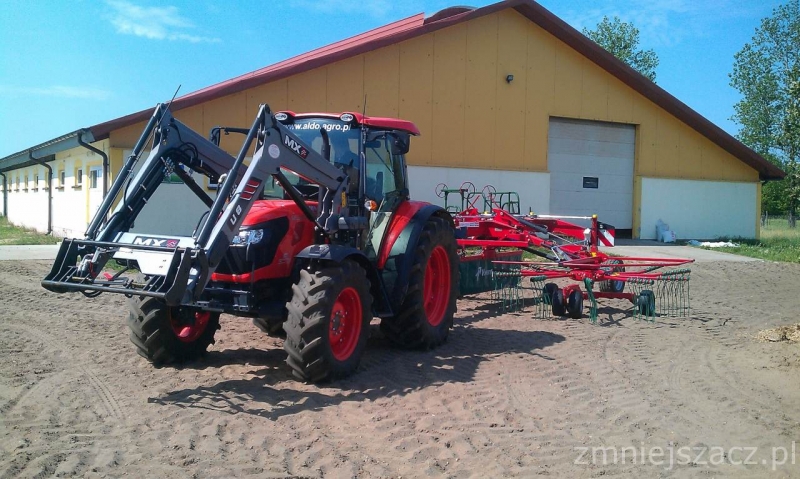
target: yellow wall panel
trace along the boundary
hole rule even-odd
[[[583,58],[580,54],[563,44],[559,43],[556,54],[555,83],[554,109],[551,115],[565,117],[580,118],[581,112],[581,96],[583,80],[583,70],[582,66]]]
[[[498,13],[498,38],[496,88],[497,98],[494,168],[521,170],[524,164],[526,110],[527,58],[527,27],[530,22],[524,17],[513,10],[505,10]],[[515,78],[509,83],[505,78],[511,73]]]
[[[547,135],[550,112],[554,110],[555,87],[556,41],[554,37],[535,24],[529,23],[527,30],[527,55],[526,94],[525,103],[526,111],[524,145],[523,162],[522,169],[529,171],[547,171]]]
[[[422,136],[413,139],[411,149],[408,158],[409,164],[424,165],[430,165],[432,160],[431,146],[433,139],[431,134],[432,116],[433,70],[433,35],[425,35],[400,43],[399,100],[399,112],[401,117],[413,121],[422,132]]]
[[[451,165],[464,156],[465,129],[464,124],[466,69],[466,49],[467,29],[465,24],[434,32],[434,50],[432,104],[432,119],[430,135],[434,140],[431,145],[431,163],[437,165]]]
[[[667,177],[680,178],[682,163],[678,155],[679,135],[677,127],[674,123],[674,117],[663,111],[658,111],[658,124],[656,144],[656,175],[663,177]]]
[[[259,108],[261,104],[267,104],[273,112],[284,110],[288,110],[288,81],[283,79],[246,90],[247,97],[246,104],[246,109],[247,127],[251,126],[256,117]]]
[[[608,112],[608,84],[609,78],[605,75],[602,69],[585,57],[582,61],[583,70],[582,75],[581,102],[581,118],[591,120],[607,121],[609,117]]]
[[[492,14],[467,22],[466,71],[465,87],[466,95],[464,116],[465,136],[463,167],[486,168],[494,164],[494,143],[496,122],[497,70],[498,15]]]
[[[399,45],[391,45],[376,51],[364,54],[364,91],[367,103],[366,108],[367,115],[389,117],[399,117],[399,106],[400,50]]]
[[[325,110],[327,102],[326,100],[327,84],[327,71],[324,67],[302,73],[288,78],[288,109],[297,112],[320,112]]]
[[[252,123],[253,119],[247,119],[247,92],[239,92],[234,94],[230,95],[207,102],[203,104],[203,129],[199,133],[206,137],[209,135],[211,128],[218,126],[243,127],[249,127]],[[242,134],[222,135],[220,145],[225,150],[234,155],[238,153],[245,138]]]
[[[173,112],[174,117],[196,132],[205,136],[207,136],[208,132],[204,130],[204,122],[203,120],[205,103],[197,105]]]
[[[636,150],[634,168],[637,175],[650,176],[656,175],[656,158],[658,131],[658,118],[657,111],[650,107],[650,103],[638,102],[634,102],[632,113],[634,123],[638,124],[636,134]]]
[[[362,55],[331,64],[327,68],[327,103],[324,111],[335,113],[350,111],[360,112],[363,110],[364,94],[363,82],[364,74],[364,59]]]
[[[691,177],[703,177],[702,147],[701,136],[694,130],[684,124],[680,124],[678,130],[679,145],[678,150],[678,160],[681,165],[680,176]]]
[[[627,123],[634,123],[633,119],[634,91],[626,85],[610,77],[607,83],[608,91],[608,99],[607,103],[608,113],[608,120],[616,122]]]
[[[128,148],[132,148],[138,140],[147,122],[140,122],[135,124],[122,128],[110,132],[109,137],[112,147]]]

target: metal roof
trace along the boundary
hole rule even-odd
[[[35,158],[47,161],[51,161],[55,159],[55,154],[65,150],[81,146],[79,143],[79,138],[86,142],[90,143],[96,140],[89,129],[83,128],[56,138],[2,158],[0,158],[0,172],[21,168],[33,165],[38,163],[30,159],[31,154]]]

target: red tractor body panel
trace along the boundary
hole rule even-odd
[[[241,274],[231,274],[213,273],[212,281],[232,283],[247,283],[266,279],[285,278],[290,276],[296,255],[302,250],[313,243],[314,226],[303,214],[293,200],[260,200],[255,202],[243,222],[242,228],[251,228],[269,221],[283,217],[287,217],[290,225],[288,232],[281,240],[278,246],[273,259],[269,265]]]
[[[409,200],[403,202],[392,215],[387,233],[382,241],[380,250],[378,256],[377,268],[382,271],[389,256],[391,250],[395,242],[417,212],[430,204],[426,202]]]

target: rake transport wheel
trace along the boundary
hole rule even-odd
[[[557,284],[553,283],[546,283],[543,288],[542,291],[543,296],[547,304],[552,304],[554,295],[559,288]]]
[[[543,295],[545,299],[551,306],[553,316],[564,316],[566,313],[566,306],[563,291],[556,283],[546,283],[543,288]]]
[[[370,293],[370,283],[363,268],[351,260],[346,260],[337,266],[329,266],[314,272],[301,269],[299,281],[292,286],[293,297],[287,304],[288,318],[283,327],[286,333],[284,348],[288,355],[287,362],[296,377],[304,381],[313,382],[350,375],[356,370],[365,347],[369,334],[369,324],[372,318],[372,297]]]
[[[219,314],[185,307],[169,307],[160,299],[149,297],[134,297],[128,300],[130,312],[128,322],[131,340],[136,347],[139,354],[157,366],[191,360],[204,355],[208,347],[213,344],[216,331],[220,329]]]
[[[642,290],[640,294],[636,297],[636,307],[641,315],[652,317],[655,316],[655,293],[651,290]]]
[[[573,319],[581,319],[583,314],[583,294],[581,290],[577,289],[570,290],[567,300],[566,309],[569,317]]]
[[[599,283],[599,290],[602,292],[622,293],[625,287],[625,282],[617,280],[604,280]],[[615,266],[617,267],[603,268],[602,269],[609,272],[623,272],[626,270],[621,266]],[[621,264],[621,261],[616,259],[608,259],[602,264],[614,265]]]
[[[455,234],[449,223],[442,218],[432,217],[426,223],[413,252],[414,256],[408,280],[408,289],[402,305],[397,309],[398,313],[395,317],[381,319],[381,329],[390,340],[406,348],[430,349],[445,342],[453,323],[459,289],[459,262],[456,250]]]

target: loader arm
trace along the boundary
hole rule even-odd
[[[203,292],[211,276],[223,258],[249,210],[262,193],[267,179],[273,176],[316,226],[316,243],[325,243],[328,234],[348,225],[346,193],[349,182],[348,176],[323,156],[313,150],[287,128],[275,119],[267,105],[262,105],[237,157],[233,157],[174,118],[166,107],[160,104],[156,108],[143,133],[90,224],[85,240],[64,239],[50,274],[41,282],[45,288],[55,292],[79,291],[89,295],[108,292],[157,297],[174,306],[201,303]],[[216,180],[226,174],[206,218],[193,237],[165,244],[137,244],[129,229],[164,178],[182,165]],[[116,274],[108,279],[96,277],[111,257],[161,262],[157,272],[147,271],[148,280],[142,284]],[[288,170],[320,186],[316,211],[306,204],[300,193],[285,177],[282,170]],[[138,159],[152,136],[152,151],[134,176],[133,171]],[[207,204],[211,201],[200,187],[186,183]],[[255,154],[246,169],[244,161],[255,141]],[[121,192],[120,200],[112,215],[107,215]],[[327,133],[322,133],[326,145]]]

